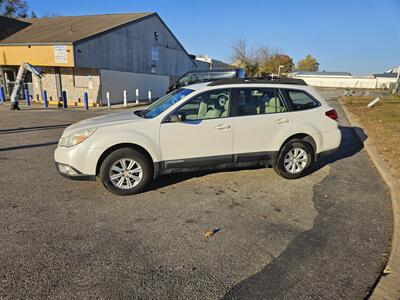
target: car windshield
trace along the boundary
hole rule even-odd
[[[144,118],[153,118],[157,116],[186,96],[193,92],[193,90],[189,89],[178,89],[161,98],[157,101],[152,104],[142,111],[141,114]]]

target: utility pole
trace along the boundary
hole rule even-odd
[[[278,75],[279,79],[281,76],[281,71],[284,66],[285,65],[279,65]]]

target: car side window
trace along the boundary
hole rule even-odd
[[[309,95],[303,91],[297,90],[285,90],[285,93],[287,97],[292,102],[293,110],[296,111],[304,110],[313,108],[319,106],[318,102],[315,100]]]
[[[196,96],[187,102],[176,111],[184,115],[186,120],[199,120],[221,118],[228,117],[230,104],[231,94],[229,89],[224,89],[222,90],[215,90],[208,92],[206,92]]]
[[[282,100],[279,96],[275,89],[257,88],[245,88],[243,89],[237,89],[237,115],[239,116],[256,115],[276,113],[289,111]]]

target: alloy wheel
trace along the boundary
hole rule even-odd
[[[286,155],[284,159],[284,166],[286,170],[287,171],[292,174],[297,174],[303,171],[306,166],[307,166],[308,158],[307,152],[304,149],[300,148],[292,148]]]
[[[139,184],[143,176],[142,168],[139,163],[132,159],[127,158],[123,158],[113,163],[110,169],[109,176],[110,180],[115,187],[122,189],[130,189],[134,187]]]

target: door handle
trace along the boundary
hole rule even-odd
[[[216,126],[215,129],[220,130],[230,129],[231,127],[230,125],[226,124],[220,124]]]
[[[281,118],[275,121],[277,124],[284,124],[289,123],[289,120],[284,118]]]

